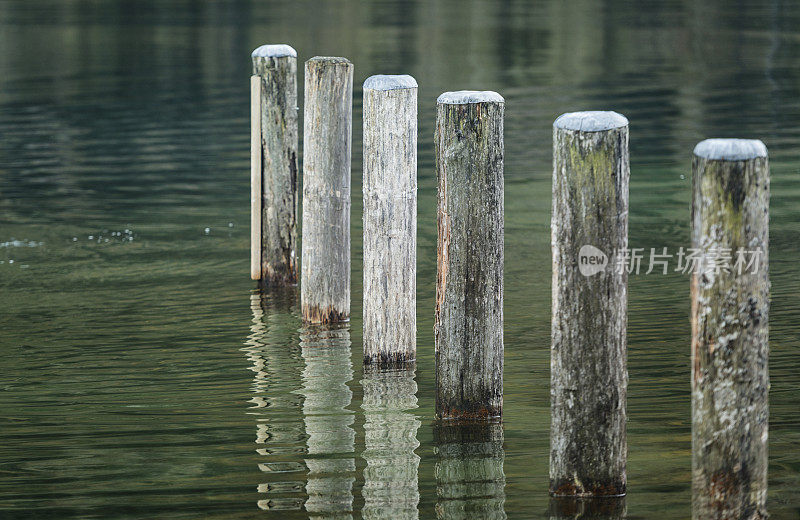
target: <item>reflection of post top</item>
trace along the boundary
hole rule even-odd
[[[563,114],[555,120],[554,127],[566,130],[586,132],[597,132],[610,130],[627,126],[629,123],[626,117],[614,111],[578,111]]]
[[[297,53],[295,49],[289,45],[285,44],[272,44],[270,45],[263,45],[255,49],[252,53],[252,58],[260,57],[264,58],[269,57],[297,57]]]
[[[381,75],[383,74],[370,76],[363,84],[363,89],[377,90],[382,91],[417,88],[418,85],[415,79],[409,75]]]
[[[694,155],[709,160],[732,161],[742,161],[761,157],[766,158],[768,153],[765,145],[761,140],[753,139],[728,139],[715,138],[713,139],[707,139],[698,143],[694,149]]]
[[[465,104],[491,102],[504,103],[504,98],[496,92],[492,91],[483,91],[464,90],[458,91],[446,92],[440,95],[437,100],[437,104]]]

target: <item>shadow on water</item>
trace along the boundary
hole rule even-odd
[[[608,497],[589,499],[566,497],[551,497],[546,517],[552,520],[594,519],[599,520],[621,520],[627,516],[626,503],[626,497]]]
[[[478,519],[506,519],[505,497],[504,450],[503,445],[504,437],[502,423],[466,424],[437,423],[434,427],[435,450],[437,457],[435,465],[435,474],[437,494],[436,515],[441,520]]]
[[[418,474],[420,458],[415,452],[420,444],[416,436],[421,422],[412,411],[417,408],[417,385],[415,381],[415,366],[404,369],[382,370],[365,367],[364,375],[362,380],[363,394],[362,408],[364,413],[365,448],[361,456],[365,460],[362,519],[391,519],[402,520],[419,518],[418,506],[420,498],[418,483]]]

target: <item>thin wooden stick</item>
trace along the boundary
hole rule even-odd
[[[261,214],[262,201],[261,166],[261,78],[257,75],[253,75],[250,82],[251,90],[251,279],[258,281],[261,277],[261,229],[262,225]]]

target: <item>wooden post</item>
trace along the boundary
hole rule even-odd
[[[414,411],[417,407],[417,385],[414,379],[415,368],[412,362],[400,369],[383,370],[369,366],[365,367],[362,381],[363,393],[362,408],[364,412],[364,449],[362,456],[366,464],[363,473],[364,484],[362,490],[364,502],[360,517],[365,520],[374,519],[415,520],[419,517],[418,508],[419,499],[418,474],[420,458],[415,452],[420,444],[416,436],[421,423]]]
[[[770,183],[767,149],[760,140],[710,139],[698,144],[693,151],[692,245],[701,259],[691,278],[692,370],[692,427],[693,519],[766,519],[768,424],[768,322],[770,287],[768,267],[768,234]]]
[[[353,65],[346,58],[332,57],[314,57],[305,63],[304,149],[303,185],[303,229],[301,303],[303,319],[312,323],[327,323],[348,321],[350,316],[350,221],[352,98]]]
[[[460,91],[444,93],[438,98],[435,143],[438,186],[438,266],[435,316],[436,416],[445,419],[485,419],[501,416],[503,388],[503,253],[504,220],[503,139],[504,99],[495,92]]]
[[[413,77],[406,75],[376,75],[367,79],[363,86],[363,203],[364,290],[363,321],[364,363],[385,366],[400,366],[416,359],[416,228],[417,206],[417,84]]]
[[[261,122],[257,125],[253,124],[251,150],[253,201],[251,211],[251,255],[251,278],[260,279],[263,286],[282,286],[297,284],[297,246],[298,166],[297,61],[295,49],[287,45],[263,45],[252,52],[253,74],[257,79],[252,82],[252,116]],[[259,268],[252,264],[260,263]]]
[[[562,115],[554,122],[554,156],[551,243],[553,258],[551,375],[551,417],[550,494],[558,496],[604,496],[625,495],[626,487],[627,292],[627,270],[623,264],[627,247],[629,163],[628,150],[628,120],[616,112],[577,112]]]
[[[434,452],[436,456],[435,471],[437,501],[436,508],[436,518],[444,520],[469,520],[477,518],[483,519],[502,520],[506,519],[505,506],[505,476],[504,471],[503,426],[500,422],[472,423],[464,423],[449,421],[437,423],[434,427]]]

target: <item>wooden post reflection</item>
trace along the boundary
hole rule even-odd
[[[418,505],[420,497],[418,487],[418,472],[420,457],[414,452],[420,444],[416,436],[421,422],[412,411],[417,408],[417,386],[414,378],[415,370],[413,366],[405,369],[383,370],[366,366],[362,381],[365,441],[365,449],[361,456],[365,460],[362,519],[415,520],[419,518]]]
[[[438,501],[436,507],[437,518],[441,520],[476,519],[506,519],[504,507],[505,497],[505,477],[503,468],[504,456],[502,423],[461,424],[438,423],[434,428],[435,450],[437,457],[435,468]]]
[[[621,520],[625,518],[627,513],[626,508],[625,496],[613,497],[582,498],[570,497],[551,497],[547,516],[551,520],[572,520],[579,519],[608,520]]]
[[[308,471],[306,490],[308,496],[304,507],[312,519],[333,518],[352,518],[353,488],[355,468],[354,451],[355,433],[353,429],[354,413],[347,409],[352,399],[352,392],[347,384],[353,376],[350,346],[350,336],[347,325],[305,325],[301,331],[300,340],[301,354],[306,366],[302,372],[303,387],[301,391],[304,398],[303,408],[308,456],[305,460]]]
[[[256,452],[263,457],[258,466],[266,480],[258,486],[259,499],[257,503],[258,507],[265,510],[298,510],[302,508],[306,465],[298,461],[296,453],[304,448],[304,427],[301,417],[302,398],[295,391],[300,379],[303,362],[299,354],[297,329],[300,322],[296,307],[295,291],[287,292],[275,292],[268,295],[252,294],[250,303],[253,316],[249,335],[242,350],[251,363],[254,379],[251,388],[252,396],[247,413],[256,417],[257,424],[256,441],[257,447]]]

